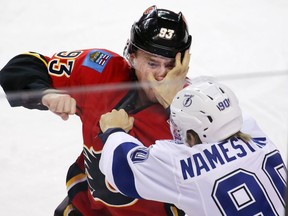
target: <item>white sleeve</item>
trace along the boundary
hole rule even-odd
[[[109,183],[120,192],[124,194],[121,190],[121,185],[116,183],[120,181],[126,176],[123,175],[129,174],[130,167],[127,163],[127,155],[129,151],[134,148],[140,146],[144,146],[141,142],[135,138],[124,132],[115,132],[110,135],[106,141],[102,150],[101,158],[99,163],[99,167],[101,171],[106,177]],[[117,168],[121,168],[118,171]]]
[[[115,132],[109,136],[103,148],[100,163],[100,169],[106,177],[107,181],[115,188],[124,195],[135,198],[141,198],[172,203],[177,203],[179,197],[178,190],[175,179],[174,171],[175,167],[171,158],[166,153],[167,149],[163,145],[167,146],[167,143],[163,142],[158,143],[147,148],[138,140],[131,136],[123,132]]]

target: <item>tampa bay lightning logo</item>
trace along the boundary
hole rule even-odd
[[[148,158],[149,154],[149,148],[143,147],[144,148],[139,148],[134,151],[131,155],[132,156],[130,156],[133,163],[139,163],[144,161]]]
[[[185,93],[183,103],[184,108],[185,107],[189,107],[192,103],[192,97],[195,95],[186,95]]]

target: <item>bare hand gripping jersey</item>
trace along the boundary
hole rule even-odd
[[[132,197],[149,199],[172,203],[190,215],[214,215],[242,216],[253,215],[284,215],[284,201],[286,182],[286,174],[287,170],[278,151],[275,146],[259,128],[254,120],[245,116],[242,131],[251,135],[252,139],[248,144],[236,137],[218,143],[200,144],[190,147],[183,144],[176,144],[171,140],[164,140],[156,141],[156,144],[146,148],[140,141],[122,131],[111,133],[104,146],[100,163],[100,168],[110,183],[122,193]],[[113,157],[110,156],[113,151]]]
[[[132,198],[127,197],[118,192],[106,182],[104,177],[99,168],[99,161],[103,145],[101,141],[98,137],[100,130],[98,122],[101,115],[114,109],[124,108],[129,114],[135,118],[134,127],[130,133],[139,139],[145,145],[149,145],[157,139],[171,139],[169,125],[167,122],[168,116],[163,107],[159,104],[147,104],[146,106],[135,109],[133,105],[137,99],[137,95],[134,90],[124,89],[111,89],[107,91],[95,91],[95,87],[106,84],[116,85],[118,83],[135,82],[132,70],[124,59],[120,56],[108,50],[102,49],[89,49],[69,52],[61,52],[57,53],[50,58],[39,54],[31,52],[14,57],[1,71],[0,82],[6,93],[25,90],[44,90],[52,87],[58,89],[74,87],[81,87],[82,91],[71,91],[70,93],[75,99],[77,103],[77,114],[81,119],[83,126],[83,151],[77,160],[70,168],[67,175],[67,184],[68,194],[74,206],[85,216],[112,216],[141,215],[146,216],[183,215],[185,214],[169,204],[158,202]],[[24,106],[28,108],[48,109],[41,104],[41,97],[37,98],[19,98],[17,99],[8,97],[9,101],[12,106]],[[87,91],[82,90],[86,87]],[[61,148],[61,142],[58,147]]]

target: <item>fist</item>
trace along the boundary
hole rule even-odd
[[[121,109],[118,111],[114,109],[112,111],[102,115],[99,122],[100,126],[101,129],[103,133],[110,128],[121,128],[127,132],[131,130],[133,126],[134,120],[134,118],[133,117],[129,117],[127,113],[122,109]]]
[[[47,92],[42,98],[42,104],[48,107],[49,110],[54,113],[60,116],[63,120],[67,120],[69,117],[69,115],[72,115],[76,113],[76,103],[75,99],[70,96],[71,95],[55,92]]]

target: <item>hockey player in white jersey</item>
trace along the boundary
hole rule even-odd
[[[110,112],[101,116],[100,125],[103,132],[102,138],[105,143],[100,162],[100,169],[105,175],[108,182],[117,190],[127,196],[142,199],[148,199],[170,203],[174,203],[177,207],[185,211],[188,216],[217,215],[226,215],[230,216],[241,215],[245,216],[254,215],[284,215],[285,209],[285,197],[287,169],[276,147],[250,116],[243,116],[236,97],[228,87],[217,82],[204,80],[193,83],[182,90],[176,95],[170,107],[170,127],[174,140],[158,140],[151,147],[146,147],[127,132],[133,127],[133,118],[128,116],[124,110]]]

